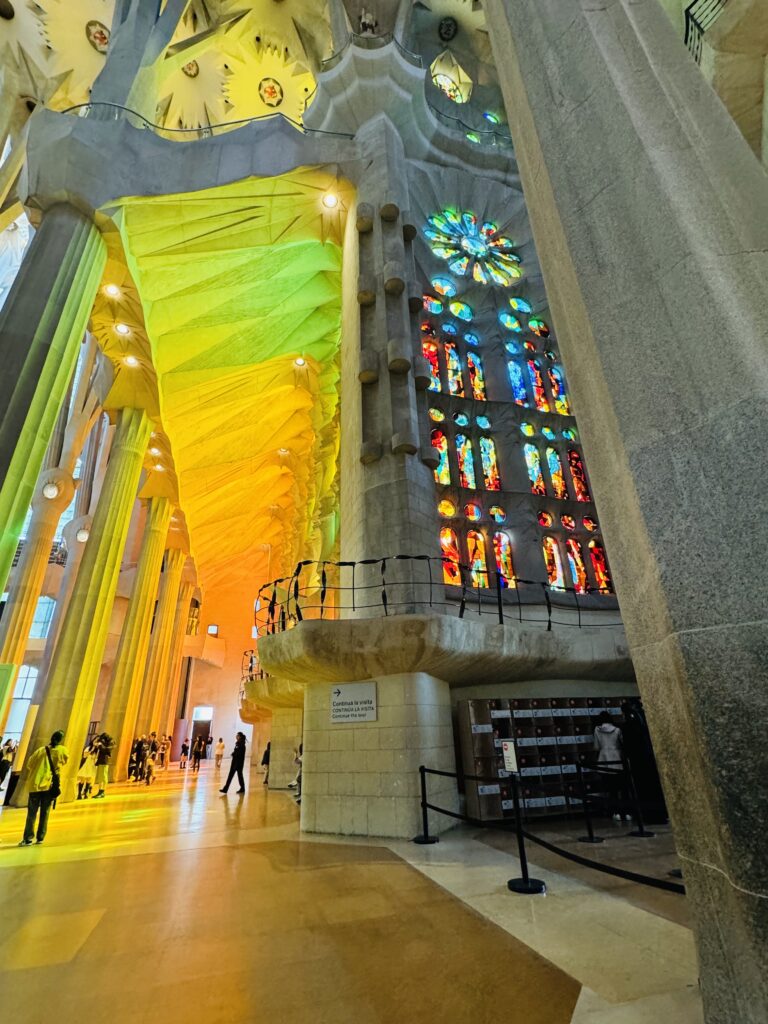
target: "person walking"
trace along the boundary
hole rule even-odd
[[[163,734],[160,741],[158,751],[159,769],[161,770],[166,768],[166,759],[168,755],[169,747],[167,736]]]
[[[218,741],[215,748],[215,768],[220,770],[225,750],[225,746],[223,738],[219,737]]]
[[[97,739],[96,769],[94,783],[98,790],[92,799],[105,798],[105,792],[109,777],[109,767],[114,746],[114,740],[108,733],[102,733]]]
[[[135,756],[134,779],[137,783],[143,780],[146,759],[148,751],[148,746],[146,736],[142,735],[137,739],[135,747]]]
[[[189,753],[189,739],[188,738],[181,744],[179,767],[181,771],[187,768],[187,764]]]
[[[224,786],[219,793],[226,794],[235,774],[237,774],[240,787],[237,792],[242,795],[245,791],[243,771],[245,761],[246,747],[246,738],[244,733],[238,732],[236,735],[235,745],[231,757],[231,763],[229,773]]]
[[[198,736],[195,741],[192,750],[192,771],[199,773],[200,761],[205,752],[205,742],[201,736]]]
[[[30,846],[35,836],[35,827],[37,822],[36,838],[37,844],[43,843],[47,832],[49,813],[61,791],[60,771],[69,760],[69,753],[62,743],[64,733],[58,729],[51,736],[50,744],[39,748],[30,755],[26,765],[29,782],[29,791],[27,813],[23,837],[18,846]]]
[[[84,750],[78,771],[77,778],[78,794],[76,800],[87,799],[90,794],[95,777],[98,748],[95,742],[91,742]]]
[[[15,748],[12,740],[8,739],[0,751],[0,787],[2,787],[7,776],[11,769],[15,754]]]
[[[262,767],[265,769],[264,774],[263,785],[268,785],[271,748],[271,741],[267,743],[267,744],[262,756],[261,763]]]
[[[606,794],[606,810],[613,816],[614,820],[621,820],[623,808],[622,794],[623,782],[622,732],[613,722],[611,716],[606,712],[602,712],[598,719],[598,724],[594,731],[594,748],[597,752],[597,763],[604,766],[603,776]],[[629,821],[629,815],[625,816]]]

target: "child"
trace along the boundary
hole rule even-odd
[[[189,739],[186,739],[182,744],[181,748],[179,768],[182,769],[186,769],[187,765],[187,761],[189,753]]]

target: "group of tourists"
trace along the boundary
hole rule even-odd
[[[105,797],[107,783],[109,779],[109,768],[115,743],[114,739],[107,733],[102,733],[92,738],[83,750],[77,776],[77,800],[87,799],[92,795],[93,799]],[[91,794],[95,786],[96,792]]]
[[[154,779],[156,771],[166,770],[170,764],[173,736],[164,734],[158,739],[157,733],[153,731],[148,735],[142,735],[135,738],[131,748],[128,769],[128,780],[145,784],[149,786]]]

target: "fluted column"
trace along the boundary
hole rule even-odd
[[[0,735],[4,732],[18,669],[23,660],[35,612],[42,588],[56,529],[62,514],[72,501],[76,487],[70,473],[60,469],[50,469],[42,471],[32,503],[32,518],[10,589],[4,614],[0,623],[0,664],[13,666],[12,672],[4,675],[0,684]],[[50,498],[46,496],[46,491],[52,494]]]
[[[171,732],[175,725],[175,709],[178,699],[183,648],[188,621],[190,604],[194,590],[194,584],[187,582],[181,582],[176,608],[173,630],[167,685],[159,719],[159,728],[167,734]]]
[[[174,626],[182,572],[186,556],[180,549],[173,548],[166,551],[166,561],[161,580],[159,596],[151,638],[147,668],[136,727],[137,734],[147,733],[160,727],[159,717],[168,680]]]
[[[139,557],[126,616],[124,621],[101,724],[101,728],[117,739],[113,762],[113,777],[121,781],[127,777],[127,766],[136,723],[149,645],[153,611],[157,594],[161,567],[171,513],[171,501],[166,497],[152,497],[147,504],[147,514]]]
[[[65,731],[65,743],[74,753],[62,779],[63,799],[72,799],[79,758],[75,755],[84,745],[106,641],[107,631],[118,580],[121,559],[150,432],[150,422],[144,410],[122,409],[119,413],[108,466],[82,562],[51,663],[47,692],[37,717],[32,749],[47,741],[54,730],[61,729]]]
[[[0,315],[0,481],[0,588],[5,585],[19,535],[63,397],[72,374],[78,350],[105,263],[107,249],[95,224],[72,206],[60,203],[46,212]]]

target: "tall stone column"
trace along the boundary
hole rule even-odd
[[[51,664],[46,694],[37,717],[31,750],[48,741],[52,732],[61,728],[65,733],[65,743],[73,754],[62,780],[63,800],[72,799],[80,752],[85,741],[106,640],[129,521],[150,433],[150,421],[145,411],[126,408],[119,410],[110,458],[88,541]]]
[[[62,514],[72,501],[76,487],[70,473],[60,469],[51,469],[42,471],[32,502],[32,519],[12,581],[4,614],[0,623],[0,664],[15,666],[0,690],[0,734],[4,731],[11,703],[16,676],[24,657],[37,604],[41,593],[56,530]],[[46,490],[53,496],[47,498]]]
[[[181,666],[183,657],[183,648],[188,621],[190,604],[195,587],[193,583],[182,581],[176,606],[173,628],[173,637],[169,662],[168,683],[158,723],[158,728],[168,734],[174,729],[176,717],[175,713],[179,694]]]
[[[768,425],[768,178],[720,102],[702,78],[655,0],[489,0],[486,10],[523,184],[640,688],[646,707],[694,918],[706,1018],[710,1024],[760,1024],[768,1019],[768,803],[765,729],[768,685],[768,588],[762,551],[762,520],[768,464],[760,438]]]
[[[160,572],[172,507],[168,497],[151,497],[147,504],[147,515],[139,558],[126,616],[124,621],[101,725],[102,729],[117,739],[113,760],[113,777],[118,781],[126,778],[131,745],[133,740],[147,658],[153,614],[160,576]]]
[[[186,556],[179,548],[169,548],[166,553],[165,567],[162,575],[154,625],[151,636],[149,656],[136,726],[137,734],[145,734],[161,728],[160,716],[167,690],[170,684],[169,673],[173,633],[182,572]]]
[[[105,263],[107,249],[95,224],[72,206],[60,203],[46,212],[0,315],[0,448],[0,587],[5,585],[18,538],[59,410],[74,368],[78,350]]]

